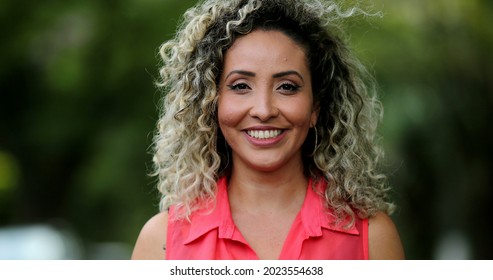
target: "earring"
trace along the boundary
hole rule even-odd
[[[313,151],[310,156],[314,156],[316,150],[318,145],[318,132],[315,124],[313,127],[314,128],[315,138],[315,142],[314,146]]]
[[[230,158],[229,151],[229,146],[226,140],[224,139],[225,148],[226,154],[226,163],[224,167],[224,169],[227,169],[229,165]]]

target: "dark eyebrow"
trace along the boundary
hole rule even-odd
[[[243,70],[234,70],[230,72],[226,77],[226,79],[233,74],[237,74],[253,77],[255,77],[256,74],[252,72]]]
[[[304,83],[304,80],[301,74],[300,75],[297,71],[291,70],[290,71],[286,71],[278,73],[272,75],[273,78],[278,78],[290,75],[294,75],[298,76]],[[254,77],[257,75],[253,72],[242,70],[232,70],[226,77],[226,79],[230,76],[234,74],[238,74],[253,77]]]
[[[274,74],[274,75],[271,76],[274,78],[278,78],[289,75],[294,75],[298,76],[304,83],[304,80],[301,74],[300,75],[297,71],[291,70],[290,71],[286,71]]]

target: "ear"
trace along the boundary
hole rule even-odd
[[[310,118],[310,127],[312,127],[316,126],[316,125],[320,111],[320,106],[316,105],[312,111]]]

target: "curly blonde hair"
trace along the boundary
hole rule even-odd
[[[198,208],[200,201],[214,200],[217,178],[227,171],[231,158],[225,141],[218,126],[217,113],[217,85],[222,69],[224,55],[236,38],[257,29],[282,31],[305,48],[312,78],[314,101],[320,111],[315,131],[309,134],[302,148],[306,174],[316,180],[326,180],[328,184],[325,194],[326,204],[341,221],[350,218],[349,226],[353,223],[356,216],[364,218],[374,215],[378,210],[391,213],[393,205],[387,202],[386,176],[379,171],[379,162],[383,154],[376,143],[376,128],[382,113],[381,106],[376,98],[373,79],[358,60],[354,58],[341,36],[337,21],[350,17],[361,10],[351,9],[343,13],[336,2],[288,0],[208,0],[198,4],[187,11],[174,39],[166,42],[160,48],[162,63],[158,85],[165,93],[154,143],[155,175],[159,177],[158,188],[162,196],[160,206],[163,211],[173,204],[183,217],[187,217]]]

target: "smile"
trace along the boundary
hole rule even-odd
[[[273,138],[279,136],[282,132],[282,130],[248,130],[247,133],[250,136],[257,139],[266,139]]]

